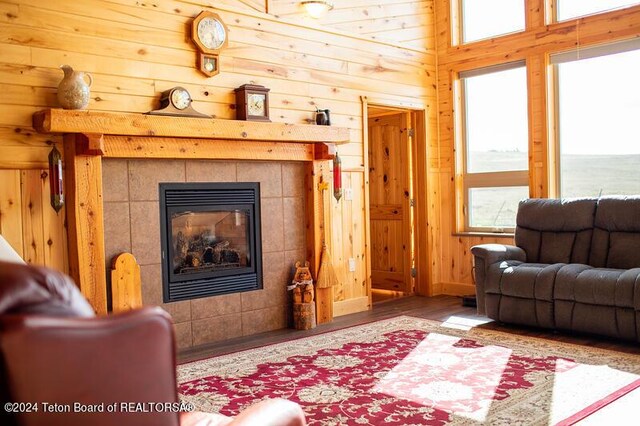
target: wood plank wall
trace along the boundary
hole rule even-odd
[[[64,209],[57,213],[50,205],[48,170],[33,169],[19,170],[0,170],[0,233],[26,262],[44,265],[63,271],[68,271],[67,244]]]
[[[451,4],[457,0],[435,0],[438,65],[438,95],[439,141],[438,150],[433,151],[429,164],[430,200],[430,222],[435,236],[432,240],[433,277],[435,284],[431,287],[434,293],[462,294],[473,292],[471,270],[471,256],[469,250],[475,244],[486,242],[510,243],[512,238],[456,234],[455,180],[457,179],[455,167],[454,114],[453,84],[455,75],[460,71],[490,66],[512,61],[525,60],[527,65],[529,100],[529,151],[530,197],[546,197],[553,196],[552,174],[554,169],[553,150],[549,148],[554,142],[552,115],[548,105],[549,54],[581,47],[640,37],[640,6],[633,7],[547,25],[545,16],[550,16],[551,10],[545,0],[525,0],[526,31],[461,45],[454,45],[451,40],[456,38],[450,29],[457,18],[451,11]]]
[[[431,51],[435,50],[434,15],[433,0],[363,0],[333,1],[334,8],[323,17],[317,20],[307,17],[300,1],[290,0],[268,0],[268,6],[269,12],[284,19],[291,19],[304,20],[343,31],[356,33],[374,40],[391,42]]]
[[[353,187],[355,200],[336,203],[331,196],[331,251],[341,284],[334,292],[337,301],[361,300],[367,293],[365,270],[363,129],[361,95],[392,104],[436,105],[435,74],[436,55],[423,49],[378,42],[362,36],[278,18],[264,13],[260,1],[155,0],[147,2],[129,0],[60,0],[44,2],[40,0],[0,0],[0,134],[1,202],[7,204],[6,199],[23,200],[32,178],[45,167],[51,142],[60,142],[60,138],[36,134],[31,127],[31,114],[45,107],[57,107],[56,88],[63,75],[58,66],[69,63],[75,69],[92,73],[94,81],[89,109],[104,111],[144,112],[157,108],[159,93],[178,84],[190,90],[196,110],[225,119],[235,118],[233,88],[246,83],[262,84],[270,88],[271,118],[274,122],[307,123],[313,120],[315,107],[329,108],[334,125],[350,128],[351,143],[341,147],[344,187]],[[187,35],[190,22],[203,8],[217,11],[229,28],[230,45],[221,55],[221,74],[207,79],[195,69],[195,49]],[[26,214],[36,215],[45,243],[49,232],[59,232],[60,221],[51,226],[50,208],[43,197],[39,213],[19,214],[2,215],[2,229],[20,229],[23,235],[28,234]],[[430,110],[431,134],[435,145],[435,107]],[[357,272],[347,272],[348,257],[356,258]],[[41,246],[36,242],[37,256],[28,256],[32,262],[47,263],[37,251]],[[27,176],[18,192],[16,173]],[[421,2],[430,10],[430,1]]]

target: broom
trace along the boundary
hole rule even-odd
[[[326,244],[323,244],[320,260],[320,265],[317,277],[316,284],[316,288],[326,288],[331,287],[338,284],[338,280],[337,275],[333,267],[332,263],[331,256],[327,247]]]
[[[338,280],[337,275],[333,267],[331,256],[326,244],[326,230],[328,226],[325,209],[325,193],[328,188],[328,184],[326,182],[322,182],[319,186],[322,193],[321,202],[322,200],[322,209],[324,222],[323,231],[323,243],[320,260],[320,264],[316,281],[316,288],[328,288],[338,284]]]

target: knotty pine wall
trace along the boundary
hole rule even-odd
[[[62,63],[93,74],[91,110],[145,112],[158,107],[159,93],[178,84],[190,90],[196,110],[219,118],[234,119],[234,88],[246,83],[260,84],[270,88],[271,119],[276,122],[305,123],[313,121],[315,107],[330,108],[333,125],[349,128],[352,142],[338,149],[343,158],[344,186],[354,188],[354,200],[336,203],[331,196],[331,251],[341,284],[335,291],[336,313],[367,308],[360,302],[368,296],[365,273],[363,131],[361,95],[390,104],[436,105],[435,52],[377,41],[331,28],[281,19],[261,12],[261,1],[150,0],[143,2],[132,0],[1,0],[0,5],[0,161],[2,232],[21,230],[21,246],[45,256],[26,256],[32,261],[65,269],[65,248],[55,238],[50,250],[60,260],[48,262],[46,252],[49,234],[63,235],[63,215],[53,218],[45,198],[27,210],[30,189],[46,164],[52,142],[61,150],[61,138],[37,134],[31,127],[31,114],[46,107],[57,107],[56,88],[63,75],[58,68]],[[207,79],[195,69],[196,52],[187,35],[191,20],[204,8],[218,12],[229,28],[230,44],[220,57],[221,74]],[[42,224],[42,238],[31,238],[30,223]],[[435,137],[436,116],[432,106],[428,134]],[[356,258],[357,272],[347,272],[348,257]],[[22,220],[18,218],[16,200],[21,200]],[[8,199],[14,202],[7,216]],[[44,191],[47,185],[41,180],[39,189]]]
[[[350,0],[348,1],[333,1],[334,9],[315,22],[322,25],[344,31],[353,32],[375,40],[386,41],[431,51],[435,50],[434,15],[433,0]],[[298,19],[314,21],[306,16],[300,1],[290,0],[268,0],[268,12],[284,19]]]

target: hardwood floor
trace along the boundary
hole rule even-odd
[[[397,298],[375,303],[372,310],[335,318],[331,323],[322,324],[311,330],[304,331],[285,329],[223,341],[184,350],[178,353],[178,362],[182,363],[214,356],[281,342],[302,337],[305,337],[356,325],[401,315],[407,315],[441,321],[445,321],[453,316],[477,320],[487,319],[476,314],[475,308],[463,307],[461,303],[461,298],[450,296],[438,296],[429,298],[416,296],[409,297]],[[494,322],[489,322],[478,327],[503,331],[516,334],[543,338],[551,340],[578,344],[631,353],[640,354],[640,344],[631,342],[623,342],[596,336],[574,335],[519,326],[499,324]]]

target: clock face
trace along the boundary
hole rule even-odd
[[[226,39],[226,32],[224,27],[220,21],[212,17],[205,17],[197,24],[197,35],[200,41],[206,48],[214,50],[218,49],[222,46]]]
[[[191,101],[190,94],[184,89],[176,89],[171,92],[171,102],[177,109],[182,110],[186,109],[190,105]]]
[[[266,116],[265,102],[266,98],[266,94],[248,94],[248,115],[255,116]]]

